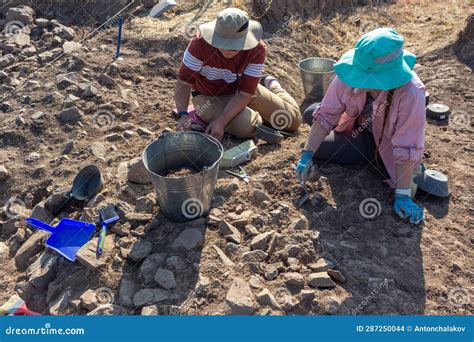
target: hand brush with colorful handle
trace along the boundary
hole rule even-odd
[[[97,255],[101,255],[103,251],[105,241],[107,225],[117,222],[120,218],[117,212],[115,205],[109,205],[99,209],[99,222],[101,225],[101,230],[99,236],[97,248]]]

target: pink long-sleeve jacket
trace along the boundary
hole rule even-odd
[[[424,152],[426,117],[425,110],[425,86],[415,73],[411,81],[395,90],[382,139],[378,148],[379,153],[390,176],[389,184],[394,188],[396,183],[396,164],[402,164],[410,160],[418,164],[421,160]],[[321,104],[313,114],[313,120],[318,122],[329,132],[333,129],[337,132],[352,131],[354,135],[358,131],[353,131],[355,125],[366,104],[367,91],[351,87],[345,84],[336,76],[332,82]],[[372,129],[376,144],[378,144],[382,133],[382,128],[388,91],[383,91],[373,103]]]

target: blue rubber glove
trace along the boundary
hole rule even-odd
[[[405,219],[409,218],[410,223],[418,225],[424,219],[424,215],[423,210],[421,207],[414,203],[411,197],[403,195],[395,195],[395,200],[393,208],[396,213],[401,219]]]
[[[313,158],[314,153],[311,151],[307,150],[303,150],[301,157],[296,169],[296,177],[299,182],[303,182],[306,181],[310,169],[313,164],[312,160]]]

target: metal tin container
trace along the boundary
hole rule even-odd
[[[211,136],[197,132],[180,132],[178,133],[165,133],[146,147],[143,153],[143,162],[151,176],[154,187],[157,194],[161,212],[171,220],[181,222],[194,220],[208,213],[211,207],[219,169],[219,163],[222,157],[224,149],[221,143]],[[182,168],[190,168],[198,172],[186,177],[175,178],[167,177],[168,172],[181,169]]]
[[[321,102],[327,90],[335,75],[334,65],[336,61],[330,59],[313,57],[302,60],[299,64],[299,67],[303,84],[305,96],[306,100]]]

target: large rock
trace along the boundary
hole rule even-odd
[[[0,57],[0,69],[2,69],[14,63],[15,61],[15,57],[11,54],[9,54],[2,57]]]
[[[133,306],[133,296],[135,292],[136,288],[136,284],[133,280],[123,279],[120,286],[119,295],[119,304],[127,307]]]
[[[144,280],[145,284],[150,284],[154,280],[154,276],[158,268],[164,263],[164,259],[163,255],[159,253],[155,253],[148,256],[143,262],[140,267],[140,274],[142,279]]]
[[[142,260],[146,258],[151,252],[153,248],[153,244],[151,242],[147,241],[140,241],[132,245],[132,246],[129,253],[128,252],[128,257],[137,262]]]
[[[76,107],[74,105],[73,107],[67,108],[63,110],[60,112],[58,117],[61,124],[74,123],[80,120],[83,116],[83,112]]]
[[[273,295],[269,290],[265,288],[255,296],[259,304],[272,307],[275,309],[280,309],[280,306]]]
[[[309,265],[309,269],[310,268],[315,272],[323,272],[333,268],[334,266],[334,264],[330,261],[324,258],[319,258],[316,263],[313,263]]]
[[[45,231],[37,231],[29,237],[17,251],[15,257],[15,265],[19,271],[23,271],[29,266],[30,260],[32,257],[40,252],[44,249],[44,241],[49,235],[49,233]]]
[[[69,287],[62,292],[60,294],[56,300],[52,303],[51,304],[49,308],[49,313],[52,315],[58,315],[64,311],[68,305],[72,292],[72,291]]]
[[[10,7],[6,13],[6,14],[5,18],[6,22],[18,21],[22,23],[24,25],[30,25],[34,24],[34,11],[31,7],[25,6],[20,6],[16,7]]]
[[[159,268],[161,269],[158,269],[154,277],[154,281],[155,280],[157,284],[166,289],[171,289],[176,288],[176,283],[173,272],[165,269]]]
[[[76,257],[79,262],[83,265],[90,268],[94,269],[98,269],[104,267],[107,263],[108,258],[110,257],[110,254],[114,247],[113,236],[108,234],[105,239],[103,253],[99,256],[97,256],[97,246],[98,238],[94,238],[87,242],[78,252]]]
[[[308,229],[309,225],[308,219],[306,217],[302,216],[300,218],[294,219],[291,222],[288,228],[291,230],[303,230]]]
[[[304,280],[303,276],[299,273],[295,272],[284,273],[284,278],[285,282],[288,286],[292,286],[297,287],[299,288],[304,286]]]
[[[228,241],[233,242],[239,244],[241,243],[241,234],[239,230],[234,226],[225,220],[223,220],[219,225],[219,230],[220,232]]]
[[[249,315],[253,313],[255,309],[253,295],[249,285],[246,281],[241,278],[235,278],[226,296],[225,300],[227,305],[229,309],[229,313],[233,315]]]
[[[336,283],[332,280],[327,272],[320,272],[316,273],[313,273],[308,276],[308,282],[310,286],[314,287],[323,288],[327,288],[336,287]]]
[[[141,157],[137,157],[137,158],[130,160],[128,170],[128,180],[133,183],[141,184],[145,185],[147,184],[151,184],[151,179],[149,174],[144,165],[143,161]]]
[[[194,249],[198,248],[203,244],[204,240],[204,236],[199,229],[192,228],[185,230],[176,238],[172,244],[172,248],[177,251],[190,251]]]
[[[40,289],[46,288],[54,279],[56,275],[56,270],[55,266],[59,256],[44,252],[36,259],[36,261],[29,266],[26,272],[30,283],[37,288]]]
[[[242,260],[245,262],[259,262],[265,260],[268,256],[269,255],[265,252],[261,250],[255,250],[251,251],[248,251],[243,253],[242,256]]]
[[[90,289],[88,289],[80,296],[81,306],[89,310],[93,310],[98,306],[98,302],[96,294],[94,290]]]
[[[149,305],[153,303],[159,303],[174,298],[173,294],[165,290],[157,289],[142,289],[135,293],[133,297],[133,303],[136,308],[141,308],[141,307]]]
[[[251,244],[251,248],[254,250],[261,250],[265,251],[267,248],[270,240],[274,234],[275,232],[273,229],[272,231],[263,233],[256,236],[252,239]]]

